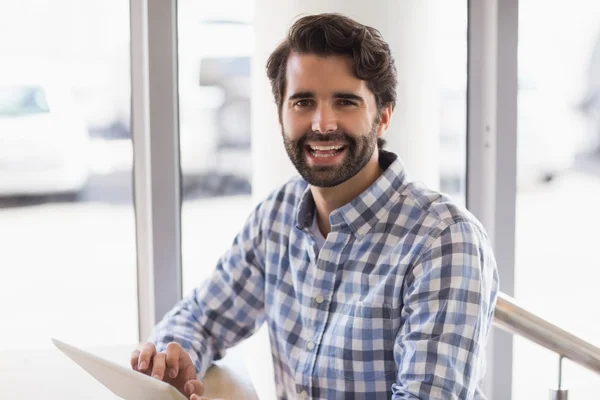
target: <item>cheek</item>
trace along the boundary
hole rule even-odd
[[[344,132],[346,132],[354,136],[365,134],[371,130],[371,126],[369,123],[369,118],[361,113],[357,113],[353,114],[349,114],[338,120],[338,129]]]
[[[295,116],[284,115],[282,119],[282,126],[283,130],[288,138],[295,141],[311,130],[311,123],[304,118],[300,118]]]

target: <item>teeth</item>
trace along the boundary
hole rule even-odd
[[[316,146],[310,145],[311,149],[319,151],[338,150],[342,148],[343,146],[344,145],[332,146]]]
[[[331,157],[335,155],[336,154],[321,154],[315,153],[317,154],[313,154],[314,157],[321,158]]]

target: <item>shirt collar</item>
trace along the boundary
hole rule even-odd
[[[404,165],[396,154],[383,150],[379,150],[379,164],[384,172],[371,186],[347,204],[333,211],[330,216],[330,222],[332,231],[344,229],[346,226],[359,240],[383,217],[388,213],[391,206],[395,203],[409,178]],[[296,227],[305,231],[310,228],[316,209],[315,202],[308,184],[296,208]]]

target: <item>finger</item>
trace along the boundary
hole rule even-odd
[[[194,365],[189,358],[189,354],[182,352],[184,356],[180,362],[180,367],[179,376],[184,378],[185,381],[190,380],[197,380],[197,373],[196,369]]]
[[[140,354],[138,367],[140,371],[146,371],[150,366],[152,360],[156,353],[156,349],[153,343],[148,342],[143,345],[142,350]]]
[[[180,356],[182,352],[181,346],[178,343],[172,342],[167,345],[166,354],[166,361],[167,373],[169,377],[173,379],[176,378],[179,373],[180,361]]]
[[[190,395],[194,395],[201,396],[204,392],[204,388],[203,384],[199,380],[193,379],[188,381],[187,381],[184,387],[186,394]]]
[[[130,359],[130,361],[132,369],[136,370],[137,371],[138,370],[139,360],[140,351],[138,350],[136,350],[132,352]]]
[[[166,358],[166,354],[161,352],[156,354],[153,359],[152,377],[157,379],[159,380],[163,380],[166,367],[165,362]]]

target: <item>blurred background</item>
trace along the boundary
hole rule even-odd
[[[129,4],[127,0],[19,0],[0,0],[0,287],[0,315],[5,326],[19,326],[18,330],[0,329],[0,349],[49,347],[48,336],[76,337],[89,344],[120,344],[137,342],[136,244],[133,202],[130,75]],[[568,3],[537,0],[521,0],[519,12],[518,173],[516,245],[516,298],[534,312],[600,346],[600,323],[594,318],[595,286],[600,276],[600,261],[593,251],[599,240],[600,213],[594,209],[600,194],[600,1],[574,0]],[[184,294],[206,278],[252,208],[252,61],[255,50],[255,9],[252,1],[223,0],[218,2],[179,0],[178,24],[180,137],[183,203],[182,214],[182,257]],[[432,150],[438,175],[430,184],[465,205],[466,169],[467,0],[448,0],[435,2],[430,46],[433,73],[427,85],[434,85],[435,101],[418,113],[434,120]],[[555,381],[555,355],[522,340],[515,339],[514,400],[546,399],[547,390]],[[600,379],[576,366],[566,365],[566,379],[571,381],[573,399],[588,398],[600,389]]]

